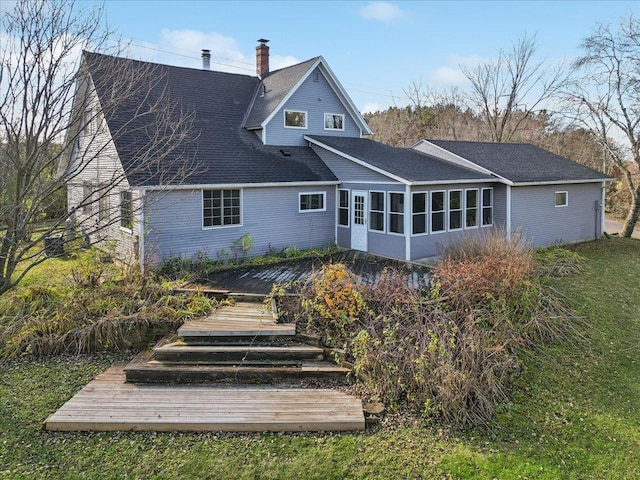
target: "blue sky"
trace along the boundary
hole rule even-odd
[[[105,6],[109,24],[124,38],[133,41],[129,55],[136,58],[182,66],[201,67],[200,50],[205,47],[212,51],[212,69],[251,74],[255,72],[255,48],[258,37],[270,40],[272,70],[322,54],[361,110],[384,109],[393,104],[406,105],[402,90],[415,81],[441,89],[456,85],[466,87],[459,67],[495,57],[501,48],[510,48],[523,34],[536,35],[539,58],[553,63],[572,60],[579,52],[579,43],[600,23],[617,23],[620,18],[632,14],[640,17],[640,2],[623,0],[594,1],[371,1],[139,1],[106,0]]]

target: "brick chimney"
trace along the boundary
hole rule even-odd
[[[261,78],[269,72],[269,47],[266,45],[269,40],[263,39],[259,39],[260,44],[256,48],[256,67],[257,75]]]
[[[210,70],[210,61],[211,57],[210,50],[206,49],[202,49],[202,69],[205,70]]]

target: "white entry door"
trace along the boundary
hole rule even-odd
[[[351,202],[352,207],[351,218],[351,248],[356,250],[367,251],[367,200],[368,196],[366,191],[359,191],[353,190]]]

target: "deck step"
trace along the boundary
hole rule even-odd
[[[221,431],[243,432],[284,431],[335,431],[364,430],[365,423],[361,400],[335,390],[323,389],[282,388],[250,386],[234,387],[214,385],[138,385],[127,383],[121,366],[114,366],[96,378],[46,420],[45,425],[46,430],[63,431]]]
[[[272,361],[240,363],[214,364],[183,363],[163,362],[151,359],[152,352],[143,352],[124,368],[127,382],[136,383],[191,383],[214,382],[236,382],[259,383],[297,381],[304,379],[330,379],[338,381],[347,381],[351,370],[337,365],[331,362],[317,361]]]
[[[324,349],[300,343],[283,346],[256,345],[186,345],[182,343],[172,343],[153,349],[155,359],[164,362],[207,362],[211,363],[218,362],[241,361],[274,360],[319,360],[323,359]]]

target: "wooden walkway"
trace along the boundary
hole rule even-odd
[[[229,387],[221,385],[143,385],[126,383],[122,365],[116,365],[97,377],[45,421],[46,430],[61,431],[230,431],[237,432],[260,431],[329,431],[364,430],[365,424],[361,401],[336,390],[268,387]]]

